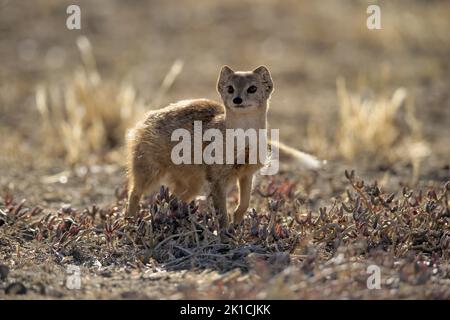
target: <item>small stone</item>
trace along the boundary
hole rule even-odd
[[[107,278],[111,278],[112,276],[112,272],[107,270],[103,270],[105,271],[101,271],[100,274],[102,276]]]
[[[27,289],[23,284],[19,282],[17,282],[10,284],[5,290],[5,294],[19,295],[23,295],[27,293]]]
[[[140,295],[139,294],[138,292],[134,291],[126,291],[121,293],[121,298],[125,299],[129,299],[133,300],[138,299]]]
[[[6,279],[8,275],[10,270],[9,269],[6,265],[0,265],[0,280],[4,280]]]

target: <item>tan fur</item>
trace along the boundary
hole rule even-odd
[[[178,142],[171,142],[172,132],[176,129],[183,128],[187,130],[193,135],[193,121],[202,121],[203,131],[212,128],[219,129],[225,138],[225,129],[229,128],[238,129],[264,129],[267,125],[267,117],[268,101],[273,90],[273,84],[269,72],[264,66],[249,72],[234,72],[228,66],[223,67],[218,80],[217,88],[225,104],[221,104],[211,100],[201,99],[181,101],[159,110],[149,112],[145,120],[139,123],[130,132],[128,138],[128,163],[129,191],[127,215],[132,216],[137,214],[139,207],[139,201],[143,193],[157,191],[162,181],[179,197],[185,201],[189,201],[201,193],[203,186],[208,185],[215,210],[218,215],[221,227],[228,227],[229,219],[227,212],[226,197],[230,186],[237,182],[239,189],[239,203],[233,214],[233,222],[239,223],[248,209],[252,184],[253,174],[263,166],[259,164],[187,164],[175,165],[171,159],[171,150]],[[233,99],[237,96],[242,97],[243,102],[239,106],[234,104]],[[251,85],[255,85],[258,90],[253,93],[249,93],[247,88]],[[230,94],[228,86],[233,86],[234,92]],[[208,144],[203,143],[203,148]]]

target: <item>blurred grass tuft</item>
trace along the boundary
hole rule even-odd
[[[77,39],[77,44],[83,62],[63,85],[54,84],[46,85],[41,84],[36,87],[36,105],[43,121],[43,134],[47,149],[52,155],[63,156],[70,165],[98,158],[108,161],[120,161],[120,156],[116,155],[118,148],[122,146],[127,129],[133,126],[138,119],[142,118],[146,110],[146,106],[138,96],[136,90],[130,82],[124,81],[120,83],[103,79],[98,71],[90,42],[85,36]],[[154,95],[154,101],[159,101],[171,86],[182,69],[182,62],[177,60]]]
[[[338,122],[336,136],[338,152],[346,159],[353,160],[363,155],[367,158],[392,162],[406,155],[402,152],[412,143],[419,143],[426,145],[422,138],[419,122],[415,116],[412,104],[407,102],[407,89],[398,87],[390,97],[365,97],[362,93],[353,94],[348,91],[344,78],[337,78],[337,93],[339,105]]]

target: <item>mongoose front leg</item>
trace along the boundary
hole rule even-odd
[[[219,218],[219,224],[220,228],[227,228],[229,224],[229,219],[227,211],[226,198],[226,193],[225,186],[221,185],[221,182],[216,182],[218,183],[214,183],[211,187],[211,194],[215,211]]]
[[[234,212],[233,217],[233,223],[238,224],[242,221],[243,217],[247,210],[249,206],[250,197],[252,185],[252,181],[253,175],[246,175],[239,178],[238,182],[239,190],[239,203]]]

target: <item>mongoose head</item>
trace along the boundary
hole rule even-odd
[[[244,113],[264,108],[267,106],[267,102],[273,90],[273,82],[269,71],[265,66],[261,66],[252,71],[239,71],[235,72],[229,66],[224,66],[221,70],[217,84],[217,89],[221,97],[226,108],[234,112],[242,112]]]

